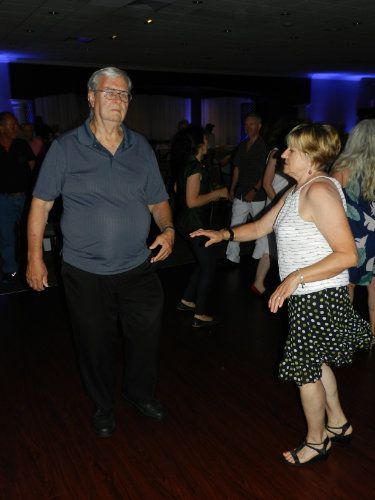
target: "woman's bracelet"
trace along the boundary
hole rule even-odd
[[[302,288],[305,288],[306,284],[304,278],[304,276],[302,274],[300,269],[298,267],[297,271],[299,275],[300,284]]]

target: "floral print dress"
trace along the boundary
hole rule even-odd
[[[367,201],[362,198],[360,192],[360,182],[350,180],[344,191],[347,203],[347,213],[350,226],[354,236],[359,256],[359,261],[357,267],[349,269],[349,278],[351,283],[361,285],[368,285],[375,275],[375,195],[373,201]]]

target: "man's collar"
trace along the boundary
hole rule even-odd
[[[91,118],[88,118],[83,125],[78,128],[78,140],[83,144],[90,146],[94,146],[98,142],[94,134],[91,129],[90,124]],[[122,123],[121,126],[123,133],[123,139],[120,146],[122,150],[128,149],[133,143],[134,136],[131,130]]]

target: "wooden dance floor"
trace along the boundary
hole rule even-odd
[[[213,304],[221,319],[221,324],[210,331],[195,331],[190,327],[191,317],[174,309],[191,269],[190,264],[160,270],[166,294],[165,314],[160,349],[160,372],[158,396],[168,409],[168,418],[160,424],[140,415],[121,400],[119,383],[116,401],[116,430],[111,439],[96,438],[90,425],[93,408],[82,389],[76,363],[62,289],[58,286],[41,293],[28,291],[0,296],[1,326],[0,376],[1,391],[0,434],[0,500],[9,500],[208,499],[374,499],[375,445],[375,353],[360,353],[352,366],[336,369],[343,405],[354,428],[355,435],[350,445],[334,445],[327,461],[301,468],[285,465],[280,457],[282,451],[297,446],[304,438],[305,426],[295,386],[277,380],[277,367],[287,329],[286,311],[272,316],[268,311],[265,301],[249,294],[248,285],[254,272],[252,265],[241,265],[238,270],[218,269]],[[121,351],[119,347],[119,382],[121,377]],[[363,292],[357,303],[366,301]]]

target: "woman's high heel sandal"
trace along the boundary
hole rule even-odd
[[[290,451],[290,453],[294,461],[295,462],[290,462],[284,457],[285,462],[291,465],[298,466],[303,466],[309,464],[315,463],[316,462],[327,458],[331,449],[327,449],[330,442],[330,437],[329,439],[328,435],[322,443],[310,443],[305,441],[295,449]],[[305,447],[307,447],[317,452],[317,455],[313,457],[305,462],[300,462],[297,453]],[[315,448],[318,446],[324,446],[321,448]]]
[[[337,427],[326,425],[326,429],[330,434],[334,434],[330,438],[331,441],[334,442],[348,443],[351,441],[352,437],[352,433],[345,435],[345,433],[349,428],[352,425],[348,422],[346,422],[343,426]]]

